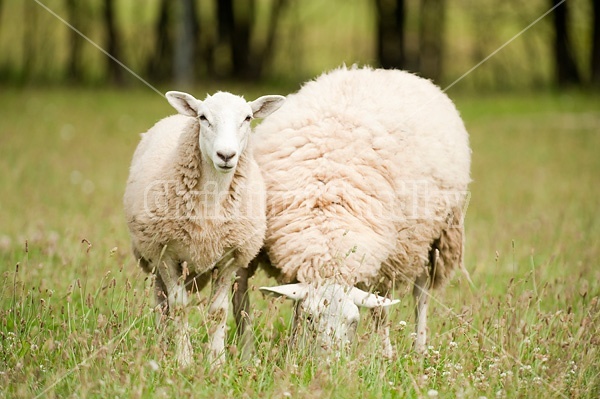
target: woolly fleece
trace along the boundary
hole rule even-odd
[[[457,267],[461,267],[464,236],[462,221],[468,185],[471,153],[466,129],[453,103],[440,89],[429,81],[403,71],[344,67],[324,74],[304,85],[298,93],[288,96],[285,104],[267,120],[258,126],[255,133],[255,157],[262,170],[267,189],[267,227],[265,248],[273,266],[280,270],[282,282],[318,283],[324,280],[332,280],[345,284],[389,289],[393,283],[414,280],[430,262],[430,251],[434,246],[440,253],[433,279],[434,287],[443,284]]]
[[[266,228],[264,183],[259,169],[252,156],[252,150],[249,144],[241,155],[229,191],[224,194],[217,205],[209,204],[206,198],[214,193],[214,185],[209,181],[205,187],[198,187],[202,172],[202,164],[199,146],[199,124],[196,118],[179,115],[173,115],[158,122],[144,135],[134,154],[124,198],[126,218],[131,233],[134,252],[139,259],[142,254],[141,267],[150,268],[148,262],[159,257],[165,245],[168,254],[181,262],[187,261],[190,273],[199,275],[209,271],[229,250],[233,250],[239,264],[245,266],[256,254],[262,245]]]

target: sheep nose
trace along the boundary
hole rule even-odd
[[[217,156],[226,163],[232,159],[234,156],[235,158],[236,152],[234,151],[227,152],[223,151],[217,151]]]

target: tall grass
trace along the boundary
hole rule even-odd
[[[237,355],[230,321],[228,360],[222,369],[213,369],[206,358],[206,293],[200,294],[190,312],[196,361],[190,369],[180,370],[175,363],[168,326],[156,327],[151,279],[138,269],[130,254],[128,237],[121,208],[121,199],[130,159],[141,132],[172,111],[164,99],[146,91],[29,90],[0,92],[0,330],[0,397],[362,397],[385,398],[422,397],[544,397],[595,398],[600,396],[600,294],[599,241],[600,99],[576,93],[455,99],[470,132],[473,151],[472,197],[467,214],[466,264],[475,286],[471,288],[459,274],[445,290],[435,293],[431,304],[429,349],[422,358],[411,351],[413,324],[411,297],[402,289],[396,295],[404,300],[392,310],[392,339],[398,354],[394,360],[384,360],[379,350],[379,339],[364,312],[358,341],[349,353],[338,359],[319,360],[308,353],[289,350],[291,304],[280,299],[263,298],[254,287],[274,283],[261,273],[251,281],[257,359],[244,364]],[[238,88],[249,98],[266,92],[264,88]]]

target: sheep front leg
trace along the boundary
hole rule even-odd
[[[248,295],[248,281],[250,272],[248,268],[239,268],[236,273],[236,280],[233,287],[233,309],[236,321],[238,339],[241,350],[242,360],[246,361],[249,360],[254,353],[254,347],[252,329],[252,323],[250,317],[250,305]]]
[[[417,278],[414,284],[413,295],[415,302],[416,339],[414,345],[414,347],[417,353],[423,353],[425,350],[427,338],[427,321],[428,297],[429,295],[427,286],[428,284],[428,275],[424,273]]]
[[[382,346],[383,356],[388,359],[393,359],[394,354],[394,350],[391,343],[390,336],[390,327],[388,323],[388,309],[384,307],[380,307],[378,308],[372,308],[371,311],[372,316],[375,326],[376,331],[382,333]]]
[[[428,292],[431,282],[429,271],[426,271],[417,277],[414,284],[413,295],[415,302],[416,339],[414,345],[416,352],[422,353],[426,350],[427,334],[427,312],[430,294]],[[431,273],[434,273],[439,253],[437,249],[433,249],[433,252],[430,257],[430,267]]]
[[[235,261],[231,259],[221,269],[217,268],[213,269],[212,282],[212,291],[208,313],[210,321],[212,325],[209,330],[210,356],[217,366],[222,365],[225,360],[225,349],[226,327],[229,303],[228,298],[230,286],[233,279],[236,268],[231,266]]]
[[[190,340],[190,335],[189,326],[187,318],[186,307],[188,303],[188,297],[185,285],[185,279],[180,274],[178,262],[168,257],[163,257],[158,265],[157,288],[160,287],[167,291],[164,293],[157,293],[157,298],[158,304],[164,308],[164,295],[166,294],[169,315],[173,318],[173,326],[175,338],[176,352],[176,359],[179,366],[184,367],[189,366],[192,362],[193,351]]]

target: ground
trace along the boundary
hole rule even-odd
[[[458,273],[446,289],[435,293],[429,318],[430,346],[423,359],[411,352],[413,323],[412,300],[405,289],[395,293],[403,301],[392,310],[392,339],[399,355],[392,361],[382,359],[365,311],[359,341],[352,353],[325,366],[308,354],[286,351],[292,308],[286,301],[263,298],[257,290],[251,291],[256,328],[257,360],[249,364],[238,359],[230,330],[228,361],[221,370],[213,370],[204,358],[206,346],[205,295],[192,308],[193,343],[197,347],[194,367],[182,371],[176,366],[168,334],[155,328],[151,281],[133,262],[121,202],[130,160],[141,133],[162,117],[174,112],[165,99],[147,89],[128,90],[28,88],[0,90],[0,370],[0,397],[187,397],[340,397],[391,398],[414,397],[545,397],[594,398],[600,396],[600,267],[600,206],[600,97],[575,92],[499,94],[447,93],[455,100],[470,133],[473,152],[471,195],[465,223],[467,234],[465,263],[474,285],[470,286],[464,276]],[[249,99],[264,94],[288,94],[275,88],[239,87],[235,90]],[[258,275],[250,285],[273,284],[265,275]],[[205,91],[192,91],[202,98]]]

